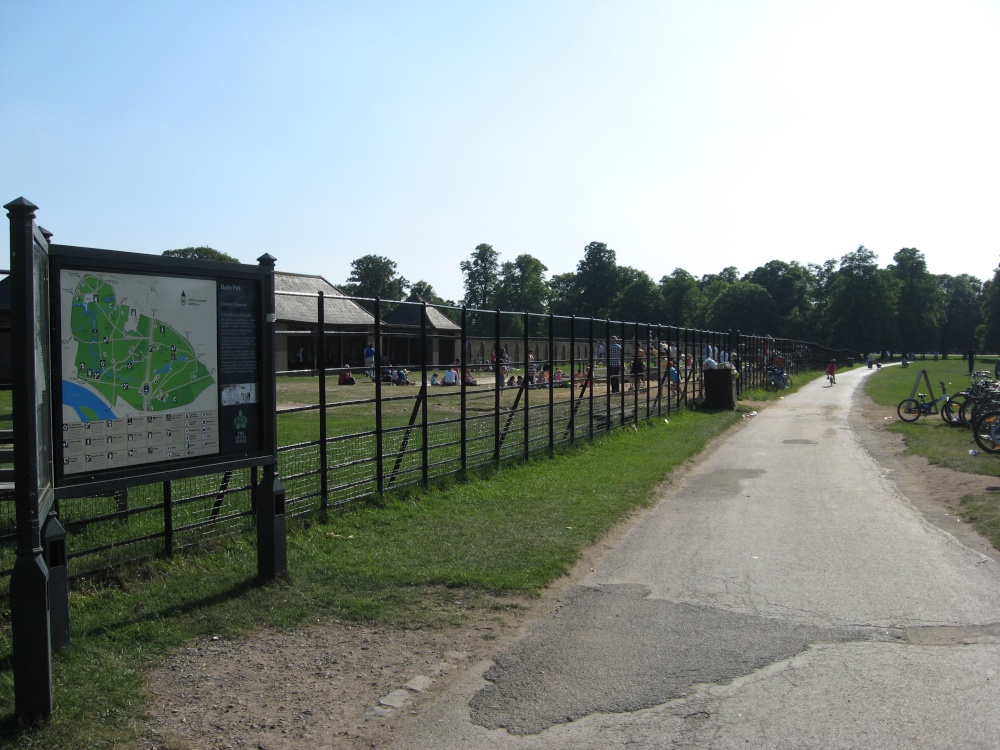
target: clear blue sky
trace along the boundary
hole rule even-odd
[[[541,258],[552,274],[573,270],[589,241],[603,241],[616,251],[619,263],[643,269],[656,280],[680,266],[698,276],[732,265],[744,273],[772,259],[805,263],[838,258],[864,244],[887,265],[898,248],[918,247],[932,272],[991,277],[1000,260],[1000,3],[989,1],[634,0],[334,2],[33,0],[0,7],[1,203],[22,195],[40,206],[39,223],[55,233],[55,242],[149,253],[206,244],[251,263],[265,251],[277,257],[279,270],[320,274],[335,284],[348,278],[351,260],[369,253],[391,257],[410,281],[425,279],[445,298],[462,297],[460,264],[480,242],[491,243],[506,261],[526,252]]]

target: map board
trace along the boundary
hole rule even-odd
[[[262,343],[261,284],[259,278],[164,275],[160,273],[132,273],[113,267],[57,263],[52,293],[58,312],[54,346],[59,416],[55,417],[56,475],[61,482],[85,482],[95,478],[126,476],[156,467],[169,469],[258,454],[265,449],[262,428]]]

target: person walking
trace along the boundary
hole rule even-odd
[[[970,349],[967,354],[968,364],[968,373],[970,377],[974,374],[975,362],[975,351],[972,349]]]

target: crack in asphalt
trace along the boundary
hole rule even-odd
[[[706,606],[647,598],[651,590],[646,586],[617,584],[575,588],[543,631],[534,632],[498,656],[484,677],[490,682],[469,701],[473,722],[488,729],[503,728],[515,735],[537,734],[556,724],[572,721],[594,713],[624,713],[652,707],[689,695],[695,685],[712,683],[723,684],[800,653],[816,643],[899,642],[900,631],[870,626],[826,627],[785,621]]]

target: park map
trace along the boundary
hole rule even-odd
[[[123,274],[101,274],[64,270],[60,282],[63,305],[62,336],[63,470],[65,474],[113,469],[218,453],[218,417],[216,303],[215,281]]]

